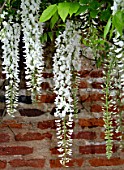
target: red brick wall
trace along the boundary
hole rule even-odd
[[[36,105],[31,104],[30,100],[30,94],[26,92],[24,84],[21,84],[21,88],[20,92],[21,100],[19,105],[18,112],[12,120],[7,114],[3,121],[0,125],[0,169],[11,170],[39,170],[41,169],[46,170],[59,169],[64,170],[59,162],[58,157],[56,133],[55,128],[53,112],[55,95],[52,91],[53,85],[53,78],[51,72],[47,73],[44,73],[45,83],[42,84],[43,91],[43,95],[41,96],[40,103]],[[73,144],[73,154],[72,159],[69,164],[69,170],[124,170],[124,149],[120,152],[118,148],[117,141],[117,134],[114,135],[113,156],[109,161],[105,155],[105,148],[104,131],[102,115],[102,102],[101,98],[103,95],[101,90],[102,78],[102,70],[92,67],[88,67],[83,65],[81,72],[81,81],[79,87],[79,118],[75,121],[74,125]],[[4,103],[2,101],[0,102],[1,114],[4,107]],[[84,65],[85,60],[81,61]],[[1,81],[2,83],[2,76]]]

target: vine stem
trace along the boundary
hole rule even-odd
[[[7,1],[8,0],[5,0],[5,1],[0,9],[0,13],[2,13],[2,11]]]
[[[66,143],[67,145],[66,136],[67,131],[66,126],[66,118],[64,116],[63,122],[64,134],[64,150],[65,156],[64,154],[65,161],[66,159]],[[65,165],[66,161],[64,163],[64,167]]]

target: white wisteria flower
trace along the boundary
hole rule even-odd
[[[112,5],[111,9],[113,12],[113,16],[120,8],[124,8],[124,1],[122,0],[114,0],[113,7]]]
[[[21,16],[22,24],[21,22],[23,34],[23,40],[25,44],[24,49],[25,56],[26,62],[25,60],[26,68],[26,72],[25,70],[26,75],[27,85],[28,89],[31,90],[31,96],[33,101],[37,100],[36,99],[36,96],[41,94],[41,83],[43,82],[42,71],[43,73],[44,64],[43,55],[43,51],[42,46],[40,41],[40,37],[43,32],[43,24],[39,22],[39,12],[41,0],[30,0],[32,1],[26,0],[22,0],[21,3]]]
[[[61,120],[61,124],[60,122],[58,123],[56,122],[57,127],[56,130],[57,138],[59,139],[58,143],[58,147],[59,147],[58,151],[62,151],[64,152],[58,156],[62,159],[60,161],[65,167],[65,163],[66,163],[71,159],[67,157],[70,157],[72,154],[72,149],[69,148],[72,146],[72,141],[71,136],[73,132],[72,127],[73,122],[74,110],[75,104],[74,106],[73,89],[73,73],[74,71],[78,71],[81,69],[80,58],[80,39],[81,41],[80,31],[77,27],[81,24],[76,24],[72,21],[67,20],[66,24],[65,31],[59,35],[56,39],[56,53],[54,54],[53,61],[53,69],[55,86],[54,87],[54,91],[57,95],[55,100],[56,110],[54,116]]]
[[[3,64],[3,73],[6,74],[7,85],[5,87],[5,93],[6,105],[6,109],[8,114],[14,117],[14,112],[15,114],[18,105],[19,87],[19,81],[20,83],[19,76],[19,64],[18,66],[19,58],[19,50],[20,32],[20,26],[19,24],[12,21],[13,17],[9,17],[9,20],[7,21],[3,21],[3,28],[0,32],[1,38],[1,42],[3,43],[2,47],[3,51],[3,56],[2,54],[3,61],[2,66]]]
[[[67,21],[65,31],[59,35],[56,39],[56,52],[53,58],[54,63],[53,66],[54,79],[55,85],[54,90],[57,95],[56,100],[55,98],[56,109],[59,115],[57,116],[61,118],[62,118],[66,116],[66,114],[63,114],[62,113],[61,109],[66,110],[66,113],[69,112],[69,113],[74,111],[72,101],[73,101],[72,96],[71,88],[72,82],[72,71],[73,71],[72,67],[74,67],[74,69],[79,71],[81,66],[80,65],[79,59],[80,53],[80,41],[81,37],[80,35],[80,31],[75,31],[76,27],[73,21]],[[67,107],[68,105],[69,103],[69,107]]]
[[[120,33],[116,29],[115,27],[114,33],[115,37],[113,39],[113,44],[111,44],[110,51],[108,54],[107,60],[105,64],[105,68],[104,69],[106,70],[104,76],[106,85],[105,85],[104,89],[105,95],[105,99],[106,103],[103,106],[103,116],[105,124],[104,126],[105,128],[105,139],[107,139],[106,142],[106,153],[108,158],[110,158],[112,154],[112,149],[113,141],[112,137],[113,133],[112,119],[114,118],[116,121],[117,127],[116,132],[120,132],[120,135],[123,131],[123,124],[122,126],[123,118],[123,113],[124,113],[121,109],[122,104],[123,106],[124,91],[124,76],[123,78],[124,72],[124,35],[120,35]],[[122,0],[114,0],[114,3],[112,8],[113,15],[119,10],[124,10],[124,1]],[[108,107],[113,109],[113,111],[109,111]],[[122,146],[122,140],[120,140],[120,146]],[[122,139],[122,136],[120,136],[120,139]],[[111,97],[111,101],[110,99]]]

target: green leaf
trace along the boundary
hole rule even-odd
[[[68,2],[62,2],[64,3],[59,3],[58,6],[58,13],[63,21],[64,23],[67,16],[68,16],[70,7],[70,3]]]
[[[50,38],[51,41],[53,41],[53,33],[52,32],[48,32],[48,34]]]
[[[57,38],[60,34],[60,31],[57,30],[56,32],[56,36]]]
[[[88,8],[88,6],[86,5],[82,5],[84,6],[80,6],[79,10],[76,12],[75,16],[79,15],[80,14],[85,12]]]
[[[110,12],[110,8],[105,9],[107,10],[101,11],[100,18],[100,20],[105,21],[107,21],[110,17],[111,13]]]
[[[79,3],[70,3],[70,7],[69,11],[70,17],[74,14],[72,13],[76,13],[78,10],[80,6]]]
[[[98,10],[92,10],[90,11],[90,15],[92,18],[96,18],[97,14],[98,14]]]
[[[117,30],[120,34],[121,36],[124,28],[124,21],[123,16],[124,18],[123,13],[123,11],[117,11],[113,17],[112,22]]]
[[[111,39],[114,32],[113,33],[114,28],[115,28],[113,24],[112,23],[112,27],[110,31],[109,39]]]
[[[97,58],[96,64],[97,68],[101,68],[100,67],[102,63],[102,59],[100,58],[101,57]]]
[[[57,21],[58,21],[59,17],[57,11],[53,16],[50,22],[50,25],[51,29],[52,29]]]
[[[54,15],[57,10],[57,5],[55,4],[53,5],[48,6],[46,9],[45,9],[40,17],[40,22],[44,22],[48,20]]]
[[[47,33],[44,33],[44,40],[47,41]]]
[[[80,0],[80,4],[83,5],[83,4],[87,4],[91,1],[89,0]]]
[[[59,27],[64,27],[65,29],[66,25],[65,23],[61,24],[58,24]]]
[[[89,5],[89,9],[96,10],[99,6],[100,8],[100,3],[96,0],[92,0],[94,1],[91,1]]]
[[[45,33],[41,36],[40,40],[42,44],[43,43],[47,41],[47,33]]]
[[[111,23],[111,17],[110,17],[104,29],[104,39],[105,39],[110,29]]]

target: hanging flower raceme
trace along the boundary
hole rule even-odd
[[[58,144],[59,149],[58,150],[61,154],[59,155],[61,164],[65,165],[69,161],[72,154],[72,148],[71,150],[72,141],[71,137],[73,132],[72,124],[73,124],[74,107],[76,107],[74,104],[74,93],[76,93],[72,91],[73,80],[77,80],[73,77],[74,70],[80,71],[80,66],[81,66],[79,61],[80,51],[80,40],[81,38],[80,33],[81,32],[76,30],[76,26],[73,21],[67,21],[66,24],[65,31],[59,35],[56,39],[56,52],[53,58],[54,63],[53,66],[54,80],[55,84],[54,91],[57,95],[55,100],[56,110],[55,114],[54,114],[57,119],[56,121],[57,138],[59,139]],[[76,98],[75,96],[75,100],[77,100]]]
[[[122,149],[124,144],[123,141],[122,136],[124,129],[123,130],[124,124],[124,110],[123,112],[122,107],[124,104],[124,37],[120,37],[120,36],[118,33],[114,39],[113,37],[114,44],[116,48],[115,48],[114,52],[116,56],[116,59],[117,63],[115,68],[114,68],[116,72],[116,77],[115,88],[118,89],[117,94],[117,98],[118,112],[115,116],[116,121],[117,125],[116,132],[122,134],[119,136],[120,140],[120,145],[119,143],[120,149]]]
[[[114,113],[115,113],[117,109],[116,98],[117,97],[116,94],[115,90],[113,86],[113,84],[115,80],[113,76],[115,74],[114,70],[115,64],[116,66],[116,61],[115,56],[112,51],[114,47],[113,45],[110,49],[110,51],[107,56],[107,58],[104,63],[103,70],[104,68],[103,75],[104,83],[103,90],[105,103],[103,103],[103,116],[105,131],[106,149],[106,155],[109,159],[110,158],[112,154],[113,140],[113,131],[114,133],[113,125],[112,125]],[[111,111],[112,109],[113,111],[113,112]]]
[[[14,114],[18,105],[19,87],[19,81],[20,83],[19,76],[19,70],[18,66],[19,56],[19,49],[20,31],[20,26],[19,24],[12,21],[14,17],[10,16],[9,15],[9,19],[6,23],[6,21],[3,21],[3,27],[1,31],[1,42],[3,43],[2,47],[3,51],[3,56],[2,54],[3,61],[2,66],[3,64],[3,73],[6,74],[6,78],[7,84],[5,87],[6,109],[8,114],[12,116],[14,116]]]
[[[94,19],[91,19],[90,15],[90,11],[88,10],[84,11],[86,12],[80,14],[80,18],[82,22],[81,31],[82,29],[82,38],[83,38],[82,40],[83,44],[85,47],[86,48],[82,48],[82,55],[87,58],[89,55],[90,52],[93,57],[92,59],[96,61],[99,59],[100,55],[100,50],[99,50],[101,46],[100,47],[100,43],[102,40],[99,36],[98,32],[98,28],[97,28],[99,23],[98,22],[99,20],[97,15]],[[88,50],[88,54],[87,52]]]
[[[123,112],[122,107],[124,104],[124,37],[123,33],[121,36],[117,29],[114,30],[115,36],[113,39],[114,47],[115,45],[114,53],[116,57],[116,63],[117,63],[115,68],[116,76],[115,88],[118,89],[117,94],[116,103],[117,101],[118,110],[117,114],[115,116],[116,121],[117,125],[116,132],[122,134],[119,136],[120,140],[120,144],[119,142],[120,149],[122,149],[124,144],[122,137],[124,129],[123,127],[124,125],[124,110]],[[122,12],[124,9],[124,1],[122,0],[114,0],[114,3],[112,8],[111,8],[113,12],[113,15],[117,12],[121,10]]]
[[[112,154],[113,138],[114,127],[112,125],[112,120],[115,119],[116,119],[117,126],[116,130],[117,134],[118,132],[122,134],[123,132],[123,112],[121,108],[124,102],[123,103],[124,95],[124,61],[123,56],[124,52],[123,51],[124,42],[124,38],[122,35],[121,37],[119,33],[115,28],[114,32],[115,36],[113,39],[113,45],[111,45],[110,50],[107,57],[107,64],[104,65],[105,75],[104,73],[105,79],[105,86],[104,90],[105,94],[105,103],[103,108],[104,112],[105,131],[106,147],[106,153],[108,158],[110,158]],[[119,1],[115,0],[112,8],[113,12],[113,15],[119,10],[123,8],[124,8],[122,1],[120,0]],[[119,136],[120,140],[120,147],[122,147],[122,136],[123,135]],[[112,108],[112,111],[110,111],[110,108]]]
[[[112,154],[113,140],[113,135],[114,129],[112,121],[113,122],[116,118],[117,126],[116,132],[121,132],[122,134],[122,120],[123,118],[121,109],[122,103],[123,105],[122,101],[124,97],[124,77],[123,79],[124,71],[124,66],[123,51],[123,47],[124,43],[122,40],[118,40],[120,39],[118,32],[115,37],[113,39],[113,43],[110,47],[109,50],[110,50],[108,54],[106,59],[103,61],[105,61],[103,69],[104,69],[103,74],[104,72],[104,81],[105,85],[103,89],[105,102],[103,105],[103,116],[105,124],[104,125],[105,129],[106,149],[106,154],[108,158],[110,158]],[[122,136],[119,137],[122,138]]]
[[[40,6],[40,0],[30,0],[32,1],[26,0],[22,0],[21,3],[21,7],[22,11],[21,12],[23,37],[24,45],[25,43],[24,50],[26,62],[25,60],[26,68],[25,74],[26,73],[27,86],[31,92],[32,100],[35,101],[36,99],[36,95],[40,95],[41,93],[41,84],[43,81],[42,74],[44,66],[42,44],[41,46],[40,37],[43,32],[42,23],[39,22],[39,14],[38,14]]]

